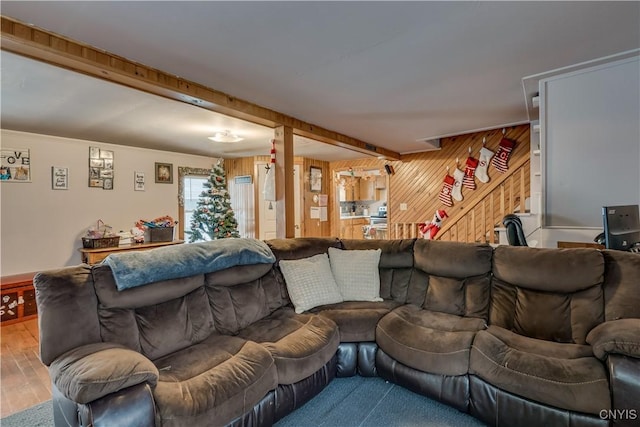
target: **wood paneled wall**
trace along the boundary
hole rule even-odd
[[[483,197],[472,206],[468,206],[467,212],[447,219],[439,234],[436,238],[442,240],[469,242],[479,242],[498,243],[499,240],[495,232],[495,227],[504,227],[501,223],[502,219],[506,213],[525,213],[526,201],[530,194],[530,160],[525,157],[513,160],[513,173],[495,178],[503,181],[497,185],[492,187],[488,186],[483,192]]]
[[[495,152],[503,135],[503,128],[441,139],[441,150],[404,155],[401,161],[386,161],[371,157],[356,160],[329,162],[297,157],[294,162],[302,166],[301,235],[306,237],[339,236],[339,217],[336,186],[332,178],[337,171],[346,170],[350,167],[360,169],[384,169],[385,163],[394,166],[395,174],[389,176],[388,195],[388,211],[390,232],[397,223],[410,228],[421,222],[430,222],[436,210],[445,209],[449,216],[443,224],[443,233],[439,238],[446,240],[477,241],[492,241],[492,235],[487,237],[487,231],[479,225],[481,218],[488,219],[498,224],[504,214],[513,212],[523,206],[530,193],[529,162],[530,125],[521,125],[505,128],[505,137],[517,142],[509,160],[510,169],[504,176],[490,164],[488,171],[491,180],[485,184],[478,181],[476,190],[462,189],[464,200],[446,208],[438,199],[448,167],[452,175],[458,158],[460,170],[464,170],[469,147],[476,159],[485,137],[487,148]],[[269,156],[225,160],[228,181],[239,175],[252,175],[254,179],[254,193],[257,201],[260,189],[255,188],[256,163],[269,163]],[[323,222],[309,218],[311,206],[318,206],[313,200],[313,194],[328,194],[329,221]],[[311,193],[309,185],[309,171],[311,166],[322,168],[322,193]],[[417,237],[417,231],[409,229],[401,232],[408,237]],[[233,207],[248,212],[249,206],[237,207]],[[399,210],[402,203],[407,205],[407,210]],[[255,222],[256,214],[255,216],[246,220]],[[466,219],[459,218],[464,211]],[[457,222],[448,226],[447,221]]]
[[[515,161],[510,169],[511,173],[498,176],[494,179],[493,183],[481,189],[481,197],[474,205],[468,204],[466,208],[458,212],[445,220],[441,230],[435,238],[441,240],[468,242],[479,242],[498,243],[499,239],[496,233],[496,227],[502,227],[501,221],[506,213],[525,213],[526,203],[520,203],[530,196],[530,160],[526,158],[520,158]],[[419,222],[401,223],[395,222],[390,224],[389,238],[396,239],[420,237]]]
[[[331,236],[331,225],[332,219],[330,215],[328,221],[324,222],[310,218],[310,207],[319,205],[313,201],[314,194],[327,194],[331,189],[331,176],[328,162],[300,157],[294,157],[294,164],[300,165],[301,176],[301,236],[308,237],[324,237]],[[259,216],[257,211],[260,207],[259,198],[262,189],[257,188],[257,168],[269,163],[271,156],[257,156],[237,159],[225,159],[225,169],[227,180],[230,184],[236,176],[249,175],[253,176],[253,202],[233,191],[232,208],[243,215],[236,215],[237,222],[244,224],[247,230],[255,230],[254,235],[245,237],[259,236],[259,225],[257,220]],[[322,193],[314,193],[310,191],[309,176],[311,166],[322,168]],[[329,215],[335,208],[335,204],[329,195],[328,208]],[[228,191],[232,192],[231,183]]]
[[[438,199],[448,167],[451,175],[455,169],[457,158],[463,171],[471,147],[473,157],[477,158],[484,139],[486,137],[486,147],[495,153],[503,136],[503,128],[498,129],[479,132],[441,139],[441,150],[403,155],[401,161],[384,161],[373,158],[358,160],[334,162],[330,164],[332,170],[344,170],[349,167],[366,169],[383,167],[386,162],[394,167],[396,174],[389,176],[388,203],[389,228],[397,223],[404,224],[430,222],[436,210],[445,209],[450,217],[456,216],[459,212],[472,209],[487,196],[487,187],[491,190],[497,187],[496,181],[500,173],[490,164],[488,171],[490,181],[485,184],[476,180],[477,190],[462,189],[463,201],[455,202],[453,207],[446,207]],[[529,159],[530,126],[528,124],[505,128],[505,137],[517,142],[509,160],[509,165],[520,163],[525,164],[524,160]],[[529,184],[528,161],[525,172],[518,172],[516,180],[512,185],[521,189],[520,176],[522,176],[525,190],[525,197],[529,196]],[[511,193],[507,188],[505,212],[520,204],[520,200],[509,199]],[[448,237],[457,240],[459,235],[449,232]],[[407,205],[407,210],[399,210],[402,203]],[[496,217],[503,215],[503,211],[494,213]],[[506,174],[511,175],[514,171],[512,167]],[[409,229],[407,236],[412,235]]]
[[[335,210],[337,210],[335,202],[330,194],[332,183],[329,162],[306,158],[304,158],[302,169],[303,178],[302,183],[302,193],[303,195],[301,204],[302,208],[302,229],[301,236],[308,237],[327,237],[332,235],[332,229],[331,224],[334,222],[331,214]],[[310,209],[320,205],[312,200],[315,194],[319,195],[324,194],[328,195],[328,204],[327,202],[328,217],[328,221],[322,221],[310,218]],[[310,167],[313,166],[322,169],[322,188],[320,193],[315,193],[310,191]]]
[[[495,153],[503,136],[501,128],[496,130],[481,132],[441,139],[441,150],[403,156],[402,161],[393,163],[396,173],[390,179],[389,217],[391,222],[429,222],[437,209],[445,209],[450,217],[469,206],[474,205],[482,198],[483,187],[492,185],[491,181],[500,173],[490,164],[488,171],[490,181],[485,184],[476,180],[477,190],[462,189],[463,201],[454,203],[453,207],[446,207],[438,199],[448,167],[451,175],[455,169],[457,157],[460,169],[464,169],[469,147],[471,147],[473,157],[477,158],[484,138],[486,138],[486,147]],[[506,137],[517,143],[508,162],[512,164],[524,157],[529,158],[529,125],[506,128]],[[400,203],[407,203],[407,210],[400,211]]]

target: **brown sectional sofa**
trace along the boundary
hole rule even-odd
[[[53,383],[55,425],[154,425],[158,426],[271,425],[312,398],[336,376],[378,376],[469,413],[492,426],[541,425],[591,426],[636,425],[640,422],[640,256],[631,253],[585,249],[542,249],[418,240],[343,240],[324,238],[268,240],[276,263],[237,266],[214,272],[161,281],[118,292],[109,265],[70,267],[38,274],[35,279],[40,328],[41,359],[49,368]],[[381,249],[379,268],[381,302],[349,301],[317,307],[298,315],[294,310],[278,262],[327,253],[329,247],[348,250]]]

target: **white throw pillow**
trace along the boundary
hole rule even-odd
[[[343,298],[334,279],[327,254],[322,253],[308,258],[293,260],[280,260],[279,265],[284,277],[290,298],[295,308],[295,313],[302,313],[317,306],[342,302]]]
[[[381,253],[381,249],[369,250],[342,250],[334,248],[329,248],[329,257],[332,272],[341,294],[345,301],[383,301],[380,297],[380,285],[379,264]]]

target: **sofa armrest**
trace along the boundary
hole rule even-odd
[[[633,357],[640,358],[640,323],[640,319],[636,318],[630,318],[604,322],[590,331],[586,338],[587,343],[591,344],[594,355],[603,361],[609,354],[619,354]]]
[[[640,384],[637,379],[640,375],[640,358],[634,358],[616,354],[612,354],[607,359],[610,381],[612,400],[612,408],[616,417],[612,419],[611,425],[615,427],[627,427],[638,426],[638,420],[640,416]]]
[[[85,404],[122,389],[145,382],[154,387],[158,381],[159,372],[153,363],[143,355],[118,344],[112,343],[96,343],[82,346],[66,352],[54,360],[49,367],[49,371],[54,384],[65,397],[77,403]]]

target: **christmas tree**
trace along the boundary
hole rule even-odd
[[[186,233],[190,234],[189,243],[200,241],[208,241],[222,238],[239,237],[237,227],[238,225],[230,203],[230,197],[227,190],[225,174],[223,164],[224,160],[220,159],[211,171],[208,181],[204,183],[204,189],[199,198],[196,209],[193,214],[191,222],[191,231]]]

